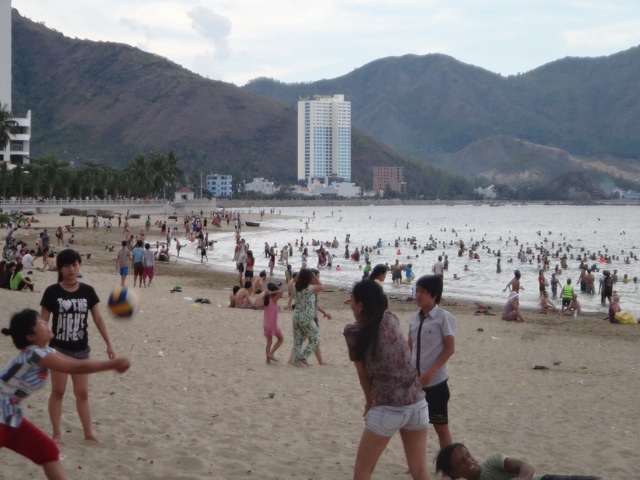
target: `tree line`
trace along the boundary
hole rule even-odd
[[[147,156],[140,154],[130,161],[126,167],[119,169],[115,167],[95,162],[86,162],[79,165],[73,165],[54,156],[30,160],[29,165],[15,165],[10,170],[8,162],[0,162],[0,197],[35,198],[97,198],[135,197],[139,198],[154,197],[165,198],[168,193],[171,198],[177,186],[181,184],[183,177],[182,171],[178,168],[176,155],[171,151],[167,154],[161,153],[152,153]]]

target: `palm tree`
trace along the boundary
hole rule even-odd
[[[39,159],[35,162],[43,171],[43,175],[46,180],[46,195],[48,199],[53,197],[54,190],[62,184],[63,188],[61,189],[68,191],[68,187],[64,189],[64,184],[70,182],[69,174],[69,170],[64,167],[68,167],[68,162],[62,161],[55,157],[46,157]]]
[[[10,136],[18,134],[20,131],[18,123],[15,121],[8,110],[7,105],[0,105],[0,150],[4,150],[10,140]]]
[[[179,182],[183,175],[181,170],[177,166],[177,159],[172,150],[168,155],[157,153],[153,153],[147,158],[143,155],[136,156],[127,166],[126,170],[137,184],[137,188],[133,188],[133,193],[143,197],[149,195],[164,195],[167,187],[175,186]]]
[[[152,177],[150,168],[144,155],[140,154],[131,161],[126,168],[127,172],[129,172],[132,179],[135,179],[138,187],[133,189],[133,192],[129,189],[129,194],[133,193],[143,198],[150,193],[152,186]]]
[[[116,196],[117,184],[119,170],[112,166],[108,165],[101,165],[102,189],[102,198],[106,198],[110,195]]]
[[[114,195],[116,196],[131,197],[139,186],[138,178],[133,176],[128,168],[116,171],[116,177],[114,181]]]
[[[149,177],[151,181],[151,187],[154,195],[164,195],[169,176],[168,171],[167,157],[159,153],[153,153],[149,160]]]
[[[168,169],[169,181],[170,186],[174,187],[174,190],[177,185],[181,181],[183,176],[183,172],[178,168],[177,163],[178,161],[172,150],[168,153],[167,160],[166,159]]]
[[[61,198],[66,199],[70,198],[72,189],[76,181],[76,170],[67,163],[63,162],[59,170],[60,180],[58,183],[58,189]]]
[[[9,172],[7,162],[2,161],[0,164],[0,185],[2,192],[2,198],[6,200],[8,182],[9,176]]]
[[[13,183],[17,190],[17,197],[21,200],[23,199],[24,187],[24,170],[22,164],[17,164],[13,169],[11,173],[13,179]]]
[[[100,180],[100,165],[95,163],[87,162],[80,167],[78,175],[79,180],[83,185],[89,191],[89,195],[90,199],[93,199],[95,189],[98,185]]]
[[[42,196],[42,191],[43,189],[45,176],[42,167],[32,162],[29,167],[30,176],[31,182],[32,193],[34,197],[39,198]]]

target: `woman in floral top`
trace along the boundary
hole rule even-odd
[[[317,326],[314,321],[315,311],[315,294],[325,290],[320,281],[310,269],[304,268],[297,273],[294,289],[294,294],[293,299],[295,304],[295,308],[293,318],[293,326],[294,348],[292,363],[295,366],[308,365],[307,359],[317,348],[319,344],[319,332]],[[307,342],[306,348],[302,349],[305,339]]]
[[[355,364],[365,397],[365,427],[356,456],[354,479],[370,479],[377,462],[393,434],[400,432],[410,473],[413,479],[427,480],[431,479],[426,462],[426,443],[428,419],[428,409],[415,367],[411,361],[411,353],[396,316],[387,310],[388,304],[387,298],[379,285],[373,279],[364,279],[353,287],[351,297],[351,308],[357,323],[345,326],[344,332],[350,358]]]

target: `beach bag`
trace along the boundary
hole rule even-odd
[[[624,312],[619,312],[615,314],[615,318],[619,324],[636,325],[639,323],[637,321],[630,312],[626,311]]]

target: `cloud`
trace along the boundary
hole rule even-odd
[[[212,55],[207,52],[206,56],[218,60],[224,60],[230,57],[231,51],[229,44],[228,38],[231,32],[232,23],[230,19],[222,15],[218,14],[209,8],[202,6],[197,6],[187,13],[192,22],[193,29],[212,43],[216,52]]]
[[[591,48],[597,50],[612,48],[623,48],[631,44],[636,44],[640,42],[640,21],[634,20],[634,21],[614,23],[589,29],[579,29],[569,30],[563,33],[563,39],[568,46],[574,48]]]
[[[563,56],[592,56],[608,54],[640,43],[640,0],[565,0],[456,0],[323,0],[315,3],[305,0],[152,0],[93,0],[85,2],[28,0],[12,0],[21,13],[73,37],[126,43],[168,58],[200,74],[242,84],[257,76],[272,76],[283,81],[309,81],[340,76],[375,59],[393,55],[443,53],[462,61],[504,74],[526,71]]]
[[[125,18],[121,18],[119,21],[120,24],[125,26],[137,34],[141,34],[145,41],[137,42],[136,46],[143,50],[149,50],[152,41],[154,37],[152,32],[149,26],[142,24],[135,19]]]

